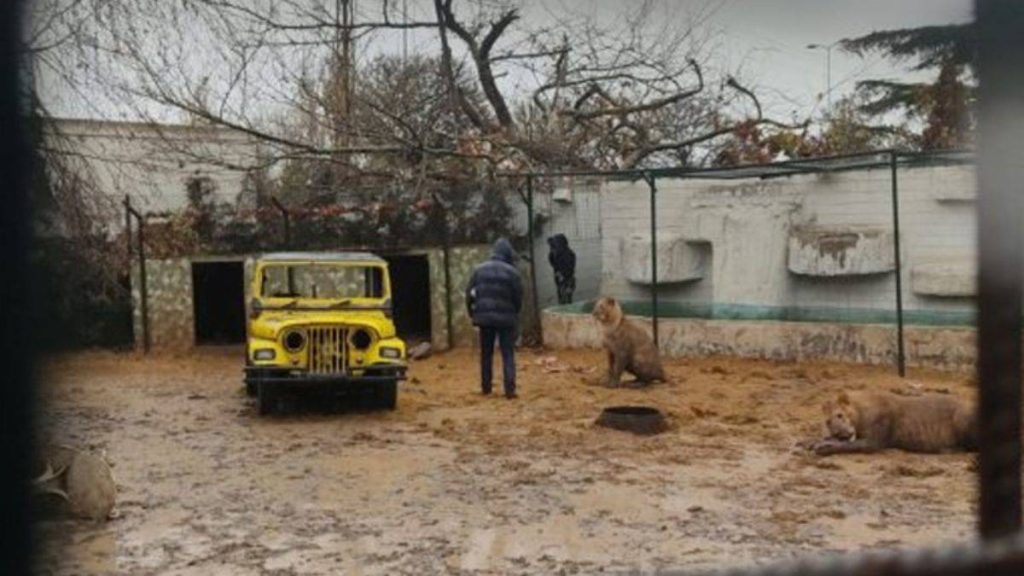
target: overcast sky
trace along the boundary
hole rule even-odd
[[[742,65],[745,73],[769,90],[789,93],[794,105],[807,109],[815,104],[816,96],[824,92],[826,84],[826,55],[824,51],[806,49],[807,44],[828,44],[840,39],[862,35],[872,31],[969,21],[972,17],[972,2],[968,0],[726,0],[713,18],[713,25],[720,27],[727,41],[726,56],[734,67]],[[832,50],[833,98],[852,89],[857,79],[906,75],[904,70],[877,56],[862,58]]]
[[[813,109],[826,88],[826,51],[805,48],[810,44],[830,44],[840,39],[859,36],[873,31],[969,21],[972,17],[972,0],[654,0],[673,9],[683,21],[688,8],[691,12],[706,6],[713,12],[708,23],[720,35],[718,55],[724,59],[722,65],[726,70],[739,71],[744,79],[760,87],[775,114],[787,114],[794,111],[802,115]],[[832,50],[832,72],[833,100],[850,91],[858,79],[907,76],[905,70],[878,56],[859,57]],[[596,12],[616,13],[627,0],[528,0],[527,13],[530,18],[536,17],[538,5],[578,5]]]
[[[963,22],[971,19],[972,0],[651,0],[664,20],[686,26],[695,12],[707,15],[705,26],[714,40],[716,68],[738,75],[744,83],[755,88],[770,115],[784,118],[791,114],[803,118],[824,106],[824,98],[818,99],[826,90],[826,55],[824,51],[807,49],[808,44],[825,44],[879,30]],[[549,24],[553,14],[563,14],[567,11],[592,15],[603,21],[620,17],[636,0],[520,0],[525,28],[534,28]],[[908,77],[905,69],[877,55],[862,58],[832,50],[832,74],[833,102],[850,91],[858,79],[885,77]],[[43,97],[52,103],[59,116],[91,116],[98,112],[82,105],[81,95],[52,90]],[[363,46],[362,56],[383,51],[401,52],[401,35],[393,34],[375,39],[372,47]],[[421,49],[436,54],[436,32],[424,29],[409,37],[410,53]],[[433,19],[431,0],[407,0],[410,19]],[[509,4],[510,0],[467,0],[458,11],[464,20],[471,20],[474,6],[494,7]],[[357,13],[365,13],[365,18],[379,20],[380,0],[357,0]],[[100,113],[122,116],[125,112],[108,109]],[[401,4],[392,0],[393,11]]]
[[[706,23],[717,47],[718,67],[736,73],[746,82],[755,86],[770,112],[777,115],[796,114],[803,117],[825,104],[826,78],[826,51],[807,49],[808,44],[831,44],[841,39],[859,36],[873,31],[970,21],[972,17],[972,0],[650,0],[661,13],[685,26],[693,13],[710,13]],[[851,91],[858,79],[885,77],[912,78],[905,68],[878,55],[869,55],[863,58],[832,49],[832,101]],[[549,23],[552,14],[563,14],[567,11],[596,16],[599,20],[619,17],[630,4],[639,4],[639,0],[520,0],[525,24],[534,27]],[[431,5],[426,0],[407,0],[410,14],[422,16]],[[435,37],[431,33],[410,42],[413,47],[433,48]],[[484,5],[506,4],[501,0],[481,0]],[[361,7],[369,11],[373,0],[361,0]],[[461,14],[468,14],[471,10],[463,7]]]

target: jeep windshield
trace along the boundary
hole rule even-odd
[[[276,309],[374,307],[380,306],[387,295],[384,268],[379,265],[359,265],[326,263],[276,263],[263,265],[260,274],[260,297],[266,300],[267,307]]]

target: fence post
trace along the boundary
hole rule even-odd
[[[131,218],[132,212],[130,197],[127,193],[124,198],[123,204],[125,208],[125,230],[128,264],[130,268],[132,248]]]
[[[146,269],[145,240],[145,220],[142,214],[136,213],[136,217],[138,221],[138,246],[140,273],[141,316],[142,324],[144,353],[149,354],[151,346],[151,338],[149,325],[148,308],[148,285]]]
[[[129,266],[130,264],[131,247],[130,243],[131,217],[135,217],[138,224],[137,249],[139,257],[140,299],[140,312],[143,335],[143,351],[148,354],[150,350],[150,337],[148,313],[148,285],[146,271],[145,244],[145,219],[142,213],[131,206],[130,199],[126,194],[124,202],[126,213],[125,222],[129,240]]]
[[[657,191],[655,177],[649,172],[645,172],[643,176],[649,187],[650,212],[651,250],[651,284],[652,326],[654,342],[657,348],[659,345],[659,327],[658,274],[657,267],[658,263],[657,248],[657,224],[656,213],[657,209],[656,202]]]
[[[899,209],[897,175],[898,170],[897,153],[893,150],[890,154],[891,186],[894,238],[895,293],[897,324],[897,361],[898,373],[901,378],[905,376],[904,317],[902,294],[902,274],[900,240]]]
[[[541,317],[536,274],[536,256],[534,244],[534,184],[532,175],[527,175],[527,215],[528,221],[527,226],[528,242],[528,246],[530,254],[530,262],[531,290],[533,302],[533,316],[539,344],[543,346],[543,332],[541,322]]]
[[[1020,162],[1020,144],[1024,137],[1024,36],[1020,32],[1024,25],[1024,6],[1013,0],[976,0],[975,5],[980,108],[978,118],[979,149],[977,170],[979,271],[978,282],[978,367],[979,396],[978,427],[980,449],[979,460],[979,530],[982,538],[991,539],[1017,532],[1021,525],[1021,348],[1022,286],[1022,241],[1021,217],[1024,210],[1024,169]]]

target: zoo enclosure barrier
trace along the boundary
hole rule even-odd
[[[525,180],[526,229],[533,261],[542,262],[533,276],[541,284],[536,299],[542,306],[555,304],[554,283],[536,238],[563,233],[577,252],[576,301],[591,299],[602,293],[628,301],[627,313],[650,317],[654,340],[662,343],[661,320],[669,317],[893,325],[893,349],[882,351],[904,377],[907,363],[905,324],[966,326],[973,323],[973,215],[963,209],[974,202],[973,154],[968,151],[905,152],[884,150],[732,167],[599,171],[568,171],[502,175]],[[940,261],[950,251],[958,257],[951,267]],[[905,282],[913,276],[916,282],[909,294]],[[714,257],[717,250],[728,254],[730,261]],[[909,228],[903,221],[909,198]],[[909,248],[903,242],[909,230],[913,241]]]

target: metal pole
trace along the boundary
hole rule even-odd
[[[450,249],[447,228],[447,223],[445,223],[445,236],[443,248],[443,255],[444,277],[446,296],[446,319],[447,341],[448,349],[454,348],[453,318],[452,301],[452,294],[450,262]]]
[[[127,250],[127,257],[130,267],[130,262],[132,250],[131,216],[132,209],[131,208],[130,196],[126,194],[123,202],[125,209],[125,230]]]
[[[832,88],[831,77],[831,51],[834,45],[830,45],[826,47],[827,63],[827,87],[826,92],[828,111],[830,116],[832,112],[832,107],[831,92]]]
[[[894,234],[895,290],[897,325],[897,363],[898,373],[901,378],[905,376],[904,317],[902,295],[902,274],[900,240],[899,209],[897,175],[897,152],[890,152],[891,187]]]
[[[533,302],[533,320],[538,336],[539,345],[543,345],[543,332],[541,322],[540,306],[538,294],[536,267],[535,263],[536,257],[534,245],[534,195],[533,176],[527,176],[527,215],[528,221],[527,225],[528,243],[530,255],[530,262],[531,290]]]
[[[644,174],[644,180],[648,183],[650,192],[650,221],[651,243],[650,247],[651,251],[651,275],[652,289],[651,287],[652,323],[653,337],[655,345],[659,346],[659,332],[658,327],[659,323],[658,302],[657,239],[656,200],[657,191],[655,178],[648,172]]]
[[[1024,6],[1017,0],[975,0],[979,88],[978,221],[979,267],[978,295],[979,469],[979,528],[982,538],[991,539],[1019,531],[1022,519],[1021,498],[1021,429],[1022,291],[1024,284],[1021,217],[1024,212],[1024,167],[1020,162],[1019,144],[1024,138],[1024,45]]]
[[[144,353],[148,354],[150,352],[151,342],[148,313],[148,286],[146,270],[145,243],[144,237],[145,221],[141,214],[136,212],[136,217],[138,221],[138,246],[140,273],[141,319],[143,334],[143,341]]]

